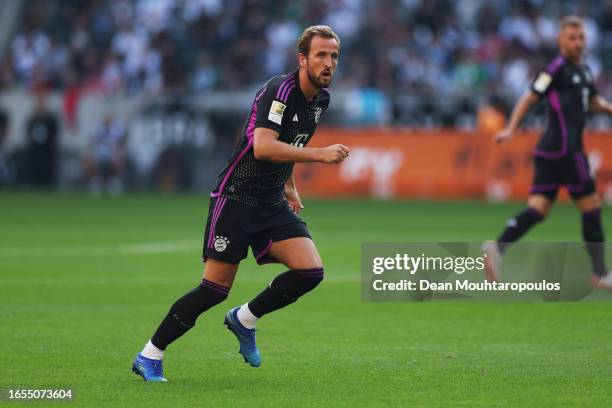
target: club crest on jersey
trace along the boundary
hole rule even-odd
[[[226,237],[220,236],[215,236],[214,247],[214,249],[218,252],[222,252],[226,250],[230,242]]]
[[[283,115],[286,108],[286,105],[278,101],[273,101],[269,112],[268,119],[269,120],[275,123],[280,125],[282,122]]]
[[[315,120],[315,124],[318,124],[318,122],[323,111],[323,109],[319,107],[317,107],[315,111],[315,115],[314,120]]]

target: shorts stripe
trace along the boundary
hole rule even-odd
[[[565,186],[567,190],[573,193],[577,193],[582,191],[584,188],[585,187],[584,184],[573,185],[567,184]]]
[[[257,255],[256,256],[256,262],[259,262],[261,259],[263,257],[268,253],[273,243],[274,242],[270,239],[268,243],[264,249]]]
[[[225,197],[220,197],[217,202],[213,214],[213,219],[211,220],[211,224],[209,230],[209,238],[207,246],[209,248],[213,246],[216,229],[216,224],[218,220],[224,206],[227,200]]]
[[[558,189],[559,188],[559,184],[534,184],[531,189],[532,194],[534,192],[543,192],[554,191]]]
[[[584,158],[580,153],[576,153],[575,156],[575,161],[579,174],[580,180],[584,182],[589,180],[589,176],[586,164]]]

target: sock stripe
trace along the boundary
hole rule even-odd
[[[311,269],[295,269],[294,271],[297,273],[301,274],[316,273],[323,273],[324,269],[322,268],[313,268]]]
[[[318,278],[323,278],[324,274],[324,269],[322,268],[314,268],[310,269],[298,269],[294,270],[294,272],[305,278],[309,278],[313,279]]]
[[[601,213],[601,210],[599,209],[595,209],[593,210],[587,211],[582,213],[582,217],[585,218],[599,218]]]
[[[229,293],[229,288],[226,287],[213,282],[205,279],[203,279],[201,283],[201,285],[216,291],[219,293],[226,295]]]

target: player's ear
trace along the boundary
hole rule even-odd
[[[304,54],[302,53],[298,53],[298,57],[299,67],[301,68],[305,68],[306,66],[306,58]]]

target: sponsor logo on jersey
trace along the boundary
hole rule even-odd
[[[222,252],[226,250],[230,242],[226,237],[220,236],[215,236],[214,247],[214,249],[218,252]]]
[[[277,101],[273,101],[269,112],[268,119],[271,121],[280,125],[282,123],[282,119],[284,112],[286,108],[286,105],[282,103]]]
[[[293,122],[298,122],[298,118],[297,113],[296,113],[293,118]]]
[[[299,134],[297,135],[296,135],[292,143],[290,143],[294,146],[302,148],[306,143],[309,136],[309,134]]]
[[[533,88],[538,92],[543,93],[547,90],[549,86],[552,81],[552,77],[549,73],[545,72],[541,72],[538,76],[534,82]]]
[[[576,84],[580,83],[581,80],[579,75],[578,74],[575,74],[572,76],[572,80],[574,84]]]

